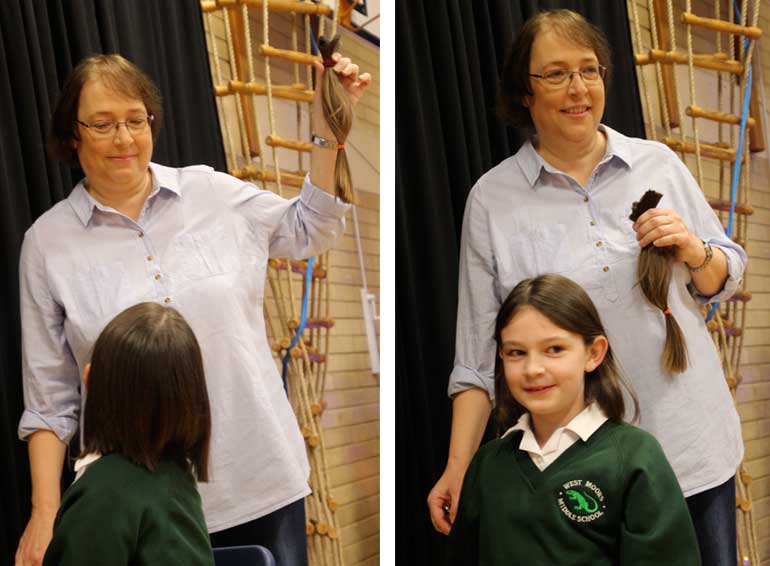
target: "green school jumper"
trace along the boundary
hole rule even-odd
[[[162,461],[154,473],[134,464],[121,455],[111,454],[102,457],[90,465],[81,477],[66,491],[55,521],[53,538],[44,557],[44,566],[213,566],[214,562],[198,491],[193,477],[173,462]]]
[[[527,452],[518,448],[523,432],[519,431],[485,444],[473,458],[464,479],[458,513],[450,534],[451,564],[458,566],[701,566],[695,533],[681,489],[659,444],[650,434],[630,425],[607,421],[585,442],[579,440],[542,472],[535,466]]]

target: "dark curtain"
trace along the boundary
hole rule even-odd
[[[448,0],[444,2],[398,0],[396,18],[396,200],[396,444],[396,535],[398,564],[441,564],[445,562],[446,539],[432,529],[426,505],[427,494],[443,471],[447,458],[452,406],[445,392],[453,364],[457,297],[457,276],[461,226],[466,196],[481,174],[517,151],[529,132],[505,128],[495,117],[495,99],[498,80],[507,51],[523,22],[540,9],[569,8],[581,13],[607,35],[614,52],[615,73],[603,120],[611,127],[630,136],[645,137],[625,2],[588,1]]]
[[[83,56],[99,53],[120,53],[141,67],[158,85],[164,97],[165,125],[155,145],[153,160],[171,166],[205,163],[223,171],[226,166],[211,82],[199,2],[195,0],[5,0],[0,3],[0,270],[0,314],[0,476],[0,565],[13,563],[13,554],[30,512],[30,487],[26,444],[17,440],[16,430],[23,406],[20,361],[20,328],[18,298],[18,256],[24,232],[38,216],[67,195],[82,173],[46,159],[45,144],[50,115],[65,77]]]

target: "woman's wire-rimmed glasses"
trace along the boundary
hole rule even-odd
[[[585,66],[576,71],[572,71],[564,69],[556,69],[540,74],[536,74],[528,73],[528,76],[542,79],[549,84],[556,86],[562,85],[566,82],[571,84],[572,78],[575,74],[579,74],[583,81],[588,84],[596,83],[604,79],[607,70],[605,66],[598,64]]]
[[[153,122],[154,115],[148,115],[144,117],[136,117],[124,121],[106,120],[98,120],[90,124],[76,119],[77,123],[88,129],[91,134],[96,138],[107,138],[116,135],[120,125],[124,125],[129,134],[133,136],[141,135],[147,130],[147,126]]]

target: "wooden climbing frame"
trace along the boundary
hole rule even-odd
[[[727,21],[721,19],[722,11],[719,0],[715,0],[714,17],[702,17],[692,13],[691,0],[686,0],[686,6],[679,23],[674,20],[673,0],[647,0],[651,31],[650,48],[642,47],[642,37],[636,0],[631,0],[634,43],[644,106],[648,119],[648,139],[658,139],[680,154],[695,156],[695,175],[702,188],[704,184],[702,159],[714,160],[719,170],[719,198],[706,199],[724,223],[731,208],[730,184],[735,167],[741,167],[734,213],[732,239],[744,246],[747,241],[747,217],[755,211],[749,203],[750,154],[749,133],[757,131],[755,118],[749,118],[745,132],[743,156],[738,164],[738,124],[755,42],[763,33],[757,26],[760,1],[754,0],[750,26],[748,0],[742,0],[742,22],[735,22],[735,13],[732,0],[727,2]],[[722,303],[707,324],[719,352],[728,386],[733,396],[741,381],[740,365],[747,305],[752,295],[744,287],[729,300]],[[744,459],[736,473],[736,502],[738,555],[735,562],[759,565],[750,487],[751,479]],[[702,109],[696,102],[695,68],[717,72],[718,109]],[[695,27],[716,32],[715,53],[693,53],[692,34]],[[682,103],[676,74],[673,70],[674,65],[688,65],[690,104],[685,108]],[[706,120],[717,126],[718,139],[707,143],[700,141],[698,120]],[[677,51],[676,32],[677,24],[683,25],[686,36],[686,51]],[[653,91],[657,93],[657,105],[664,134],[659,137],[652,95]],[[648,85],[643,67],[655,65],[655,85]],[[723,35],[727,35],[727,51],[723,51]],[[691,127],[686,129],[684,115],[690,118]],[[725,90],[729,90],[729,103],[725,101]],[[744,48],[744,37],[749,40],[748,48]]]
[[[209,41],[213,54],[212,81],[229,156],[228,168],[233,177],[258,183],[264,188],[282,194],[284,187],[301,187],[308,167],[308,154],[311,150],[309,124],[302,128],[302,115],[309,115],[313,96],[312,63],[319,58],[310,52],[312,22],[317,25],[319,37],[323,34],[330,8],[322,4],[292,0],[211,0],[199,2],[210,34]],[[270,292],[265,302],[265,317],[273,351],[278,362],[283,359],[298,328],[303,292],[308,294],[308,317],[300,339],[290,353],[288,364],[288,394],[304,438],[311,467],[309,482],[313,493],[306,498],[308,553],[311,566],[343,566],[343,559],[338,522],[335,513],[337,506],[328,476],[324,436],[320,421],[326,404],[323,399],[328,364],[329,334],[334,325],[329,309],[329,262],[328,253],[315,258],[309,289],[305,289],[308,260],[269,259],[267,276]],[[270,41],[270,17],[273,12],[292,19],[291,48],[273,46]],[[296,107],[297,129],[291,133],[277,131],[275,99],[287,100]],[[224,21],[230,76],[226,79],[222,71],[212,18],[219,13]],[[271,59],[287,61],[292,65],[293,79],[289,84],[274,84],[271,74]],[[256,42],[252,35],[250,14],[256,9],[261,9],[262,37]],[[280,168],[278,148],[294,153],[297,159],[296,169]],[[262,134],[262,125],[256,103],[258,99],[267,103],[267,136]],[[264,80],[257,80],[257,65],[264,65]],[[335,34],[337,23],[333,20],[331,33]],[[300,35],[305,49],[300,50]]]

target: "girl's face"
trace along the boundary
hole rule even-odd
[[[558,426],[564,426],[585,407],[584,398],[584,374],[594,370],[602,361],[607,348],[606,337],[597,337],[591,347],[586,347],[583,337],[559,327],[533,307],[525,306],[518,311],[501,333],[501,350],[499,354],[502,358],[506,382],[513,397],[531,414],[536,426],[538,421],[543,419]]]

